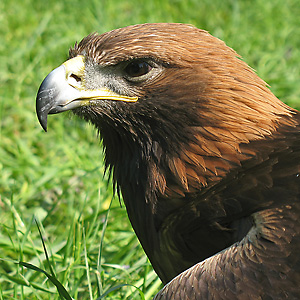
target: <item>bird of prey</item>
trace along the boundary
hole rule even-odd
[[[190,25],[161,23],[135,25],[100,34],[94,33],[87,36],[70,50],[69,59],[45,78],[38,92],[36,106],[38,118],[43,128],[47,130],[47,115],[69,110],[95,126],[103,142],[106,168],[110,171],[117,190],[122,194],[130,221],[154,269],[165,285],[154,299],[300,299],[300,114],[277,99],[269,89],[264,81],[225,43],[206,32]]]

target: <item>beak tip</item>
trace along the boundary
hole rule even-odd
[[[40,102],[38,96],[37,98],[36,107],[36,111],[38,119],[39,122],[44,131],[47,132],[47,121],[48,111],[44,109]]]
[[[47,114],[44,119],[43,117],[44,116],[38,115],[38,119],[41,126],[46,133],[47,131]]]
[[[47,132],[47,125],[43,125],[41,124],[44,131]]]

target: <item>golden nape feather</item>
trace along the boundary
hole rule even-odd
[[[105,165],[112,175],[114,184],[123,197],[130,221],[153,267],[165,285],[154,299],[300,299],[300,257],[297,253],[300,249],[300,154],[299,113],[276,98],[263,81],[223,42],[204,31],[189,25],[167,23],[134,25],[102,34],[95,33],[88,36],[70,50],[70,59],[48,75],[42,83],[37,96],[37,112],[41,125],[47,130],[47,115],[70,110],[76,115],[93,124],[100,133],[105,152]]]

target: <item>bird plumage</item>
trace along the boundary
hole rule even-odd
[[[47,97],[50,88],[48,82],[42,83],[37,100],[37,111],[41,121],[46,114],[66,110],[69,103],[74,103],[73,113],[94,124],[99,131],[104,146],[106,167],[111,173],[116,187],[122,194],[131,223],[156,272],[165,284],[171,280],[157,296],[157,299],[295,299],[300,298],[300,290],[297,284],[300,279],[300,258],[297,253],[300,246],[300,204],[299,200],[300,166],[299,113],[276,98],[261,79],[223,42],[204,31],[185,24],[143,24],[118,29],[101,35],[91,34],[70,50],[70,62],[77,57],[83,57],[80,72],[65,65],[65,73],[77,82],[71,86],[84,94],[67,102]],[[111,99],[90,97],[86,92],[108,90],[117,96]],[[48,102],[52,104],[43,110]]]

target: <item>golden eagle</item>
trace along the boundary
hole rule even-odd
[[[300,116],[298,112],[278,100],[266,86],[265,82],[223,42],[204,31],[189,25],[164,23],[135,25],[115,30],[100,35],[95,33],[87,36],[70,50],[70,58],[46,77],[38,92],[36,105],[38,118],[43,128],[47,129],[47,115],[72,110],[74,114],[93,124],[99,132],[105,149],[105,164],[112,174],[115,185],[122,194],[131,223],[156,272],[165,286],[154,299],[300,299]]]

